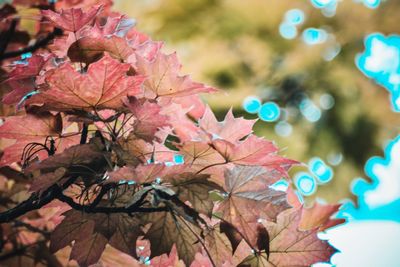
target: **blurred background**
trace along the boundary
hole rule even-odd
[[[275,141],[281,149],[282,154],[306,164],[291,171],[295,184],[306,202],[316,198],[331,203],[354,197],[350,189],[351,181],[358,176],[368,178],[364,172],[365,163],[372,156],[383,156],[383,148],[399,133],[400,115],[395,113],[390,103],[390,88],[385,89],[373,76],[365,74],[365,68],[375,69],[396,59],[396,54],[386,53],[386,62],[379,61],[386,47],[381,48],[375,56],[381,65],[371,65],[370,59],[363,65],[360,59],[370,48],[364,42],[371,34],[381,32],[384,36],[400,32],[399,21],[400,4],[398,0],[381,1],[377,0],[245,0],[140,0],[130,1],[116,0],[114,6],[116,10],[136,19],[138,29],[150,35],[153,40],[166,40],[166,51],[176,51],[183,65],[183,73],[188,73],[196,80],[221,88],[221,92],[203,97],[221,120],[231,106],[235,114],[249,118],[259,118],[255,128],[256,134]]]

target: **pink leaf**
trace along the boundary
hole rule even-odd
[[[87,73],[83,74],[78,73],[70,64],[66,63],[47,77],[46,81],[49,87],[49,89],[43,91],[39,94],[32,97],[29,104],[39,104],[44,103],[47,108],[53,110],[61,110],[82,109],[91,110],[96,108],[101,109],[111,108],[116,109],[122,108],[122,98],[128,96],[133,96],[141,92],[140,86],[143,80],[142,76],[127,76],[126,73],[130,68],[129,64],[122,64],[106,54],[102,59],[90,65]]]
[[[88,10],[84,12],[79,8],[73,8],[61,11],[61,13],[57,13],[50,10],[45,10],[41,11],[43,16],[54,24],[55,26],[68,31],[76,32],[89,23],[96,17],[100,10],[101,6],[93,6]]]
[[[204,85],[200,83],[192,82],[188,76],[179,76],[179,71],[181,67],[175,54],[166,55],[159,52],[152,62],[142,57],[137,57],[137,70],[139,74],[145,75],[148,77],[144,83],[145,89],[145,96],[149,98],[162,97],[173,97],[186,96],[195,94],[215,91],[215,89]]]

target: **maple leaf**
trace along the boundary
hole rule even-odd
[[[9,78],[2,82],[12,88],[12,91],[6,94],[3,98],[2,102],[9,105],[18,103],[22,100],[24,96],[35,89],[35,81],[36,77],[40,72],[45,64],[47,60],[43,57],[39,55],[35,55],[27,60],[27,64],[19,64],[8,74]]]
[[[185,264],[181,261],[180,261],[178,256],[177,253],[176,246],[174,245],[169,253],[170,254],[165,254],[155,257],[151,259],[151,266],[154,267],[185,267]]]
[[[70,32],[58,38],[54,39],[53,43],[49,45],[49,48],[57,57],[62,58],[66,57],[68,52],[69,47],[76,41],[77,34],[78,36],[80,32],[74,34],[73,32]]]
[[[170,177],[165,177],[164,179],[172,184],[173,188],[180,200],[184,201],[189,201],[192,205],[195,210],[211,217],[212,212],[214,204],[212,199],[210,198],[209,193],[214,190],[223,191],[223,188],[217,184],[209,180],[209,175],[196,175],[192,173],[182,173],[177,175],[173,175]]]
[[[76,260],[80,266],[88,266],[97,262],[100,258],[107,244],[107,240],[104,236],[97,232],[92,233],[88,236],[82,237],[76,240],[72,249],[70,256],[70,258]]]
[[[46,79],[49,88],[32,97],[30,104],[40,104],[44,103],[47,108],[51,110],[65,110],[82,109],[86,110],[101,109],[117,109],[122,108],[122,98],[126,96],[133,96],[141,92],[140,86],[143,80],[142,76],[127,76],[126,73],[130,68],[129,64],[122,64],[106,54],[102,59],[90,65],[86,74],[79,74],[70,64],[66,63],[49,75]]]
[[[225,117],[224,121],[219,122],[208,105],[203,116],[199,121],[199,126],[204,130],[212,135],[212,138],[223,139],[228,141],[234,143],[238,141],[244,137],[252,133],[252,129],[254,124],[257,120],[248,120],[241,118],[236,118],[233,116],[232,109],[229,110]]]
[[[115,229],[113,229],[113,232],[108,234],[110,236],[109,240],[109,244],[115,248],[121,251],[134,257],[136,257],[136,249],[135,245],[137,240],[139,236],[143,235],[142,229],[139,227],[141,222],[137,218],[124,214],[114,214],[110,216],[106,215],[112,219],[106,218],[112,221],[115,226]],[[107,221],[107,228],[110,223]],[[104,227],[104,222],[102,227]]]
[[[7,117],[4,123],[0,127],[0,138],[15,139],[15,143],[6,147],[2,156],[1,159],[0,165],[4,166],[5,165],[20,161],[25,147],[31,143],[43,143],[47,137],[56,137],[60,136],[62,129],[62,121],[61,116],[58,115],[54,116],[48,113],[44,113],[40,114],[29,114],[18,116],[13,116]],[[47,152],[43,151],[38,155],[41,157],[47,156]]]
[[[281,173],[282,176],[287,176],[287,171],[293,164],[297,164],[299,162],[285,158],[276,154],[278,148],[273,143],[263,138],[256,137],[255,135],[251,135],[244,140],[235,144],[232,143],[225,140],[219,139],[213,141],[213,145],[218,152],[223,156],[227,162],[232,162],[236,164],[247,165],[260,165],[270,170],[274,170]]]
[[[65,177],[67,173],[67,169],[63,167],[59,167],[61,168],[58,168],[52,172],[42,174],[37,177],[34,177],[34,180],[31,185],[29,189],[32,192],[40,192],[45,190],[54,184],[54,183],[62,181]]]
[[[56,10],[74,7],[77,8],[77,7],[82,8],[89,8],[100,4],[104,7],[103,8],[106,13],[110,12],[110,9],[113,4],[113,0],[66,0],[62,1],[57,1],[55,4]],[[20,1],[22,0],[17,0]]]
[[[139,34],[139,33],[134,30],[134,26],[136,25],[136,21],[124,15],[116,14],[111,14],[107,19],[106,23],[101,26],[97,24],[95,25],[100,27],[101,32],[105,35],[115,34],[116,36],[123,37],[127,36],[127,35],[133,31]],[[145,34],[141,34],[143,42],[149,39]]]
[[[113,267],[120,266],[139,267],[143,267],[143,264],[142,264],[138,261],[132,257],[116,249],[111,246],[106,246],[106,247],[98,263],[90,266],[93,267]],[[63,266],[67,265],[68,264],[64,264]]]
[[[269,248],[268,261],[269,265],[263,265],[266,266],[291,266],[295,263],[296,266],[309,266],[315,263],[328,261],[335,250],[325,241],[318,239],[317,235],[318,229],[316,228],[306,231],[301,231],[297,229],[300,222],[302,210],[300,209],[293,208],[285,211],[278,215],[276,223],[268,221],[263,221],[263,224],[266,228],[269,234],[270,239]]]
[[[102,56],[104,52],[108,52],[110,56],[121,61],[126,60],[133,52],[134,54],[134,49],[129,46],[125,38],[120,37],[114,35],[105,37],[101,36],[99,37],[94,37],[86,36],[78,40],[71,45],[68,50],[68,57],[74,62],[84,62],[88,64],[94,62]]]
[[[0,127],[0,137],[2,138],[15,139],[19,141],[29,140],[35,140],[38,138],[45,138],[48,136],[55,136],[60,134],[62,129],[62,122],[60,116],[54,116],[48,113],[44,113],[42,114],[29,114],[18,116],[13,116],[7,117],[4,123]]]
[[[214,149],[208,144],[204,142],[198,141],[190,141],[178,146],[180,152],[184,157],[185,162],[195,168],[202,168],[208,166],[227,163],[227,161],[222,157],[220,153]]]
[[[140,138],[149,142],[150,142],[157,138],[156,133],[158,130],[169,125],[167,122],[169,117],[161,114],[160,112],[162,108],[156,103],[148,101],[144,99],[138,100],[135,98],[129,98],[129,100],[124,102],[127,107],[132,113],[135,117],[135,121],[133,123],[133,133]]]
[[[152,145],[144,140],[137,137],[131,132],[126,138],[122,137],[117,140],[117,144],[113,144],[113,150],[117,155],[121,164],[120,166],[126,164],[132,166],[137,166],[141,162],[146,162],[151,159],[151,156],[155,153],[154,148]]]
[[[151,258],[170,252],[175,243],[180,258],[188,265],[193,261],[196,253],[200,250],[200,246],[198,238],[201,234],[201,229],[197,226],[184,220],[184,219],[169,212],[160,212],[156,213],[147,214],[143,219],[145,223],[151,223],[151,226],[145,235],[145,239],[149,239],[151,246]]]
[[[54,230],[51,235],[50,244],[50,249],[53,253],[69,245],[73,241],[77,239],[82,236],[82,233],[92,233],[94,228],[95,222],[91,220],[87,217],[83,217],[82,213],[74,210],[71,210],[64,213],[65,218]]]
[[[232,246],[228,238],[225,234],[220,231],[219,225],[215,225],[206,236],[205,239],[207,249],[212,259],[213,263],[217,266],[222,266],[227,263],[232,264],[233,260],[232,251],[233,251]]]
[[[301,222],[300,220],[299,229],[302,230],[308,230],[313,229],[319,227],[319,231],[322,231],[326,229],[334,226],[344,222],[344,219],[331,219],[331,216],[338,211],[341,205],[339,204],[329,204],[325,205],[317,202],[310,208],[303,208],[302,211]]]
[[[222,219],[234,226],[241,235],[252,247],[256,247],[259,232],[257,227],[262,219],[270,220],[274,220],[279,213],[290,207],[286,201],[286,196],[285,192],[277,191],[268,187],[271,185],[279,179],[279,178],[269,172],[261,167],[237,166],[230,170],[225,171],[225,184],[227,195],[218,207],[217,211],[222,213]]]
[[[139,56],[137,58],[137,70],[139,74],[148,76],[144,83],[145,91],[145,96],[148,98],[163,97],[175,97],[186,96],[199,93],[212,92],[216,89],[204,85],[200,83],[192,82],[188,76],[179,76],[179,71],[181,67],[180,63],[179,63],[175,53],[168,55],[157,53],[156,57],[151,61]]]
[[[238,266],[239,267],[265,267],[278,266],[272,264],[268,261],[268,257],[266,253],[259,253],[261,254],[257,254],[251,255],[244,259]]]
[[[50,248],[53,253],[75,241],[71,253],[71,259],[77,260],[80,265],[87,266],[97,262],[104,250],[107,243],[119,250],[136,258],[136,241],[139,236],[143,234],[140,228],[140,222],[137,218],[129,216],[125,214],[87,214],[74,210],[70,210],[65,213],[65,219],[56,227],[51,236],[50,244]]]
[[[61,11],[61,13],[57,13],[53,11],[49,10],[41,10],[43,16],[50,21],[56,26],[67,31],[76,32],[86,25],[90,23],[96,16],[100,12],[101,6],[95,6],[84,12],[79,8],[73,8]]]
[[[162,98],[157,102],[164,107],[163,108],[162,113],[169,117],[169,123],[172,127],[174,135],[177,136],[182,143],[188,142],[193,140],[198,139],[199,133],[203,131],[193,122],[194,117],[191,117],[190,112],[192,108],[191,106],[188,107],[179,103],[176,103],[178,98],[184,102],[187,101],[189,105],[192,100],[191,96],[185,96],[187,97],[169,98]],[[202,110],[201,105],[200,106],[200,110]],[[194,105],[196,103],[191,103]]]

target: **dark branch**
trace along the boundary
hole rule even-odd
[[[87,140],[88,132],[88,125],[89,124],[85,123],[84,122],[83,127],[81,135],[80,144],[85,144]]]
[[[54,185],[45,191],[42,195],[32,194],[29,198],[13,208],[0,214],[0,223],[6,223],[12,221],[21,216],[31,211],[39,209],[45,205],[56,199],[68,204],[71,208],[88,213],[105,213],[109,214],[114,213],[125,213],[130,214],[138,212],[148,213],[151,212],[169,211],[167,207],[140,207],[143,203],[141,200],[128,207],[107,207],[97,206],[103,197],[111,187],[107,187],[101,190],[93,202],[88,205],[82,205],[76,202],[70,197],[63,194],[63,190],[72,184],[77,178],[73,177],[61,186]]]
[[[0,59],[6,50],[9,43],[10,42],[13,35],[15,31],[17,24],[17,19],[13,19],[11,22],[10,26],[2,40],[0,42]]]
[[[72,177],[61,186],[56,184],[52,186],[46,190],[40,195],[36,193],[34,193],[26,200],[22,202],[15,207],[11,209],[4,212],[0,213],[0,223],[6,223],[12,221],[21,216],[31,211],[40,209],[41,208],[52,201],[52,200],[56,199],[57,196],[62,194],[63,190],[70,186],[70,185],[74,183],[77,177]]]
[[[22,221],[16,220],[13,223],[14,227],[24,227],[28,230],[32,232],[40,233],[41,234],[46,237],[48,237],[50,236],[50,232],[40,229]]]
[[[107,184],[103,186],[102,186],[99,193],[90,205],[90,207],[95,207],[99,204],[102,199],[104,195],[106,195],[113,185],[111,184]]]
[[[61,29],[55,28],[54,30],[45,37],[41,39],[39,39],[32,45],[19,50],[6,52],[4,54],[0,55],[0,61],[5,60],[3,59],[13,58],[29,52],[33,52],[48,45],[55,37],[60,36],[64,33]]]

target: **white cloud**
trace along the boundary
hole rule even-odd
[[[364,194],[364,199],[366,204],[371,208],[373,208],[389,204],[396,200],[400,199],[400,139],[396,139],[398,140],[393,144],[391,151],[386,152],[391,154],[385,156],[390,159],[389,163],[386,166],[385,164],[377,163],[371,165],[371,170],[374,176],[378,178],[378,183],[376,187],[372,190],[366,191]]]
[[[348,223],[331,229],[326,232],[320,234],[321,239],[329,239],[329,243],[341,251],[334,254],[331,260],[332,266],[341,267],[400,267],[400,261],[399,253],[400,249],[400,223],[392,221],[380,221],[365,220],[361,221],[352,221]]]
[[[371,45],[371,55],[366,58],[365,65],[365,69],[373,72],[379,72],[392,73],[396,72],[399,65],[399,61],[400,55],[398,47],[388,45],[380,40],[373,38]]]

